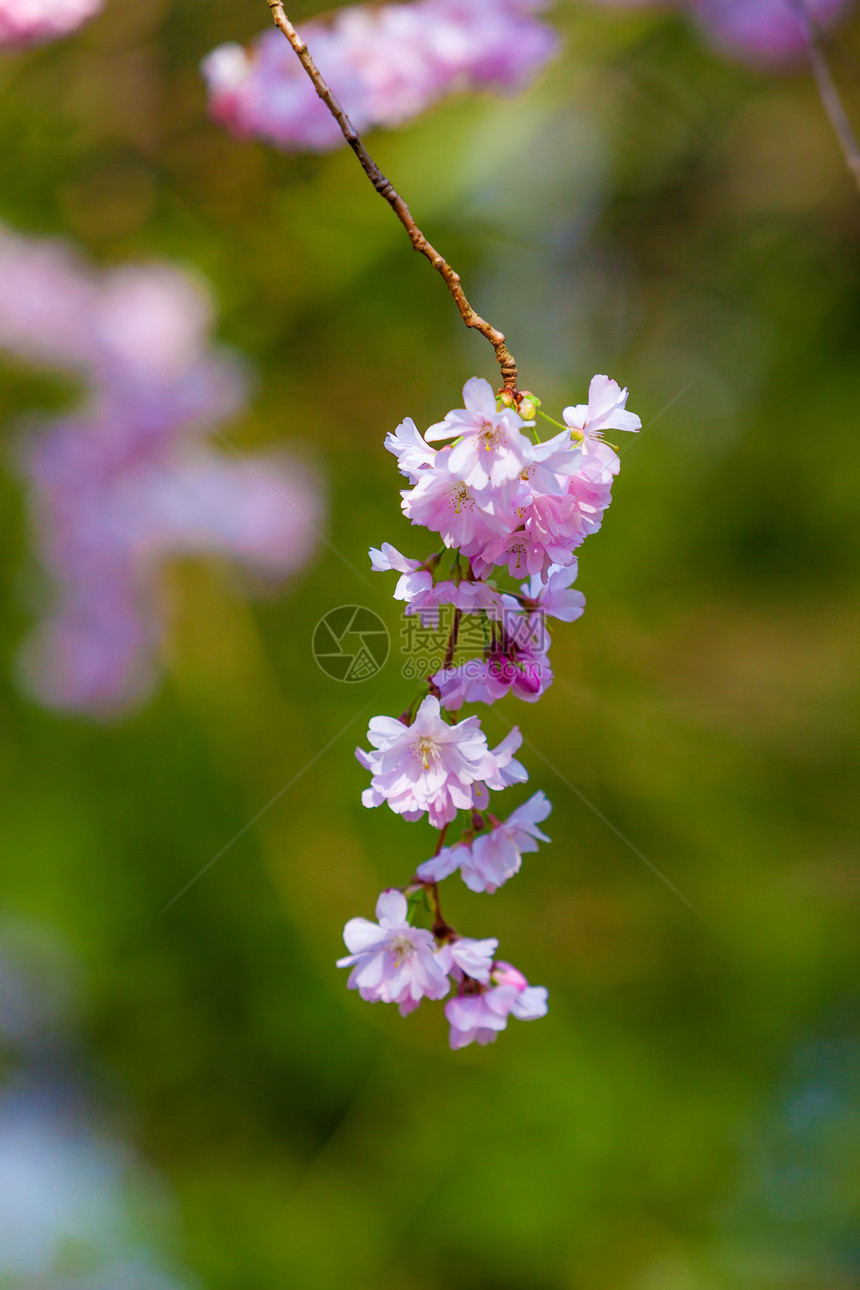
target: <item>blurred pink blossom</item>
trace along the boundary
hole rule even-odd
[[[0,229],[0,348],[24,360],[74,374],[84,385],[83,403],[73,412],[32,427],[18,448],[18,468],[29,484],[31,520],[38,552],[54,586],[50,605],[23,652],[22,671],[27,687],[47,706],[107,716],[146,699],[158,679],[158,648],[166,626],[157,570],[174,554],[218,554],[234,559],[274,581],[299,569],[312,555],[322,508],[317,483],[280,453],[244,461],[213,450],[210,441],[217,424],[241,409],[245,396],[243,373],[233,357],[210,344],[211,307],[204,289],[186,273],[162,264],[124,267],[99,275],[61,244],[24,238]]]
[[[20,45],[46,42],[69,34],[89,19],[102,8],[103,0],[0,0],[0,45]]]
[[[708,40],[723,52],[763,66],[770,66],[797,60],[803,53],[806,43],[803,21],[798,11],[799,0],[657,0],[658,6],[686,11],[694,18]],[[849,13],[853,6],[853,0],[802,0],[809,19],[826,29],[834,26]],[[607,7],[643,8],[655,0],[597,0]]]
[[[450,92],[488,88],[520,90],[535,71],[555,53],[558,43],[553,31],[533,15],[542,0],[417,0],[410,4],[389,4],[378,7],[350,6],[337,11],[330,23],[310,21],[300,29],[322,74],[360,132],[373,126],[399,126]],[[241,136],[256,136],[287,149],[328,150],[343,141],[340,130],[320,100],[297,57],[280,32],[273,29],[259,36],[249,51],[234,43],[219,46],[203,60],[202,70],[209,87],[212,116]]]

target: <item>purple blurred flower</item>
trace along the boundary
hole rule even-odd
[[[672,7],[687,11],[697,22],[706,38],[723,52],[763,66],[771,66],[794,61],[802,55],[807,43],[802,19],[798,11],[798,0],[660,0],[662,7]],[[832,27],[847,16],[853,6],[853,0],[803,0],[809,19],[826,29]],[[597,0],[605,6],[642,8],[652,0]]]
[[[103,0],[0,0],[0,45],[22,45],[46,42],[69,34],[89,19],[102,8]]]
[[[186,274],[163,264],[120,268],[99,277],[62,245],[32,241],[0,229],[0,347],[24,359],[74,373],[87,390],[81,408],[31,431],[18,450],[18,467],[30,486],[30,510],[38,552],[54,586],[53,602],[24,652],[23,671],[27,686],[45,705],[108,716],[146,698],[158,676],[157,650],[165,628],[157,575],[159,564],[174,554],[215,553],[233,558],[275,580],[304,565],[314,548],[322,501],[315,483],[279,454],[245,463],[213,451],[207,441],[217,422],[237,412],[244,400],[244,380],[236,361],[207,341],[212,312],[204,290]]]
[[[556,52],[558,41],[553,31],[533,16],[541,0],[416,0],[411,4],[389,4],[374,8],[359,5],[341,8],[328,24],[313,20],[301,28],[318,66],[359,132],[373,126],[395,126],[413,117],[450,92],[489,87],[514,90],[524,87],[534,71]],[[239,135],[260,137],[286,149],[328,150],[343,141],[340,130],[324,107],[291,48],[277,30],[261,34],[249,52],[233,42],[218,47],[203,60],[202,70],[209,87],[212,116]]]

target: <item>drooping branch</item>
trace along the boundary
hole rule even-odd
[[[848,168],[860,189],[860,146],[853,128],[842,103],[837,86],[829,67],[822,44],[820,32],[810,17],[805,0],[794,0],[794,5],[804,29],[809,63],[822,102],[842,150]]]
[[[517,398],[517,365],[506,344],[504,335],[485,320],[472,308],[462,288],[460,277],[427,239],[417,225],[406,203],[369,155],[358,133],[317,68],[306,44],[287,17],[282,0],[267,0],[275,24],[284,35],[299,58],[318,95],[332,115],[376,191],[386,200],[405,229],[415,250],[424,255],[443,278],[466,326],[477,331],[491,343],[501,371],[503,386]]]

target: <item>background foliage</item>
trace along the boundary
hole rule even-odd
[[[555,634],[555,687],[539,706],[504,705],[538,751],[525,751],[533,783],[555,801],[547,846],[492,900],[456,886],[449,914],[470,934],[499,934],[503,951],[551,993],[550,1017],[507,1032],[491,1050],[448,1053],[441,1009],[427,1005],[406,1021],[360,1002],[333,967],[345,918],[370,913],[380,886],[408,879],[428,835],[358,801],[366,776],[351,756],[369,715],[405,707],[392,580],[357,575],[329,549],[282,597],[247,606],[232,570],[198,562],[172,566],[169,678],[148,709],[107,728],[41,712],[14,691],[12,657],[32,612],[36,575],[14,477],[3,478],[2,885],[6,920],[50,933],[77,965],[79,1057],[93,1093],[176,1199],[154,1240],[210,1290],[394,1286],[407,1290],[836,1290],[860,1284],[856,1226],[858,1138],[856,748],[860,206],[807,77],[762,75],[715,60],[680,20],[565,4],[556,8],[566,50],[523,97],[455,99],[402,131],[372,137],[372,151],[518,356],[523,382],[556,408],[581,400],[594,370],[618,377],[648,429],[628,450],[603,531],[580,552],[586,617]],[[117,2],[73,39],[3,62],[0,128],[1,217],[20,230],[67,234],[104,265],[157,256],[196,266],[215,284],[222,338],[247,356],[259,377],[253,411],[227,430],[242,447],[285,440],[328,472],[331,544],[366,572],[365,549],[386,539],[419,554],[397,506],[400,480],[381,438],[407,414],[424,426],[453,406],[468,375],[493,376],[490,348],[461,328],[452,303],[347,154],[297,158],[229,138],[207,120],[198,60],[221,39],[246,39],[266,24],[265,6],[238,0]],[[395,644],[383,674],[355,687],[326,679],[310,655],[312,627],[327,609],[352,602],[376,609]],[[0,395],[10,444],[20,412],[62,404],[71,391],[4,359]],[[160,909],[352,719],[353,723],[171,909]],[[678,887],[694,914],[583,801],[580,793]]]

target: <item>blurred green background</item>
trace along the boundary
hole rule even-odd
[[[495,377],[490,346],[461,327],[450,298],[345,151],[327,157],[289,156],[231,138],[208,121],[198,60],[222,39],[247,39],[267,24],[263,0],[116,0],[79,35],[0,65],[0,217],[21,232],[65,234],[102,265],[163,256],[206,273],[219,303],[219,337],[243,353],[259,376],[251,411],[225,429],[242,448],[285,442],[320,464],[328,479],[330,541],[369,576],[360,579],[329,550],[275,600],[248,603],[231,567],[196,561],[171,566],[168,679],[142,713],[105,727],[40,711],[13,689],[13,657],[30,620],[26,586],[33,569],[18,482],[3,476],[0,846],[4,916],[53,936],[79,966],[78,1038],[97,1099],[173,1197],[173,1217],[153,1239],[205,1289],[417,1290],[837,1290],[860,1285],[860,1040],[857,1027],[857,748],[860,204],[807,76],[758,74],[714,59],[681,20],[566,4],[552,13],[566,50],[519,98],[460,97],[370,146],[428,234],[459,270],[474,304],[508,335],[522,378],[552,413],[583,398],[595,370],[618,378],[648,428],[627,450],[604,527],[579,553],[585,618],[555,631],[553,690],[534,708],[509,700],[483,718],[493,743],[515,719],[544,759],[525,748],[532,783],[555,802],[546,845],[498,895],[477,897],[452,880],[445,911],[468,934],[500,936],[502,952],[551,993],[547,1020],[511,1027],[493,1047],[450,1054],[441,1007],[426,1005],[410,1019],[360,1001],[334,967],[346,918],[371,912],[380,887],[407,881],[432,834],[358,801],[367,777],[351,755],[370,715],[407,706],[391,575],[370,576],[365,551],[387,539],[414,556],[430,548],[398,513],[399,475],[381,440],[407,414],[423,428],[457,403],[466,377]],[[309,650],[313,627],[327,609],[354,602],[375,609],[393,632],[393,653],[379,677],[350,687],[325,678]],[[20,412],[58,404],[57,382],[2,359],[0,398],[9,443]],[[353,719],[353,724],[172,907],[161,908]],[[694,914],[559,777],[568,780],[694,904]],[[850,98],[860,26],[836,48]]]

